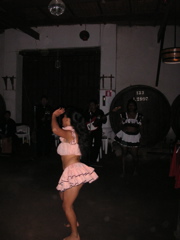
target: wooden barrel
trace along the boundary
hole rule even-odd
[[[120,117],[119,113],[126,111],[127,103],[129,99],[133,99],[137,102],[138,112],[142,113],[144,117],[143,122],[142,138],[141,142],[143,146],[153,146],[159,142],[164,140],[170,128],[171,108],[169,103],[164,95],[159,91],[155,88],[143,85],[135,85],[130,87],[126,88],[118,93],[113,100],[111,104],[110,110],[117,106],[122,106],[122,109],[116,113],[110,114],[110,121],[112,129],[116,134],[120,129]]]
[[[171,108],[172,113],[171,114],[171,125],[174,132],[178,140],[179,138],[180,140],[180,95],[178,95],[173,102]]]

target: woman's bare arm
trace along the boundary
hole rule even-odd
[[[72,139],[72,135],[71,131],[65,130],[64,130],[61,128],[60,127],[57,121],[57,117],[58,117],[65,112],[65,109],[64,108],[60,108],[60,109],[55,110],[52,115],[51,125],[52,129],[52,132],[58,136],[62,137],[68,140],[69,141],[73,140]]]

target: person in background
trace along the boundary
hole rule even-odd
[[[138,162],[138,151],[140,143],[143,116],[142,114],[137,112],[137,104],[135,100],[131,99],[130,99],[127,104],[127,111],[120,114],[120,118],[121,130],[116,134],[115,139],[115,140],[119,142],[122,147],[123,152],[122,150],[123,156],[122,155],[123,167],[123,177],[125,174],[125,159],[127,155],[128,152],[130,152],[133,158],[134,166],[134,175],[137,174]]]
[[[16,131],[16,123],[11,117],[11,112],[7,110],[4,114],[4,118],[3,120],[0,128],[1,128],[0,138],[2,139],[2,152],[7,153],[11,153],[15,151],[15,146],[17,142],[18,136],[17,138]]]
[[[97,179],[98,175],[95,173],[94,168],[88,166],[80,162],[82,156],[88,151],[89,143],[88,137],[89,137],[88,133],[84,119],[80,113],[75,110],[70,108],[65,110],[63,107],[54,111],[52,115],[52,129],[53,133],[59,136],[61,141],[57,149],[58,153],[61,157],[63,169],[63,173],[59,180],[57,187],[56,187],[59,192],[61,198],[63,202],[62,206],[69,224],[66,224],[66,226],[71,228],[71,235],[67,237],[63,240],[80,240],[79,232],[77,228],[79,225],[76,215],[74,211],[73,204],[76,199],[83,184],[88,182],[91,183]],[[58,125],[57,118],[64,113],[62,120],[62,128]]]
[[[99,105],[97,101],[93,99],[93,100],[90,101],[88,110],[84,113],[85,118],[89,132],[90,136],[90,146],[91,146],[90,150],[89,159],[89,163],[92,164],[96,162],[99,154],[100,149],[102,142],[102,124],[104,124],[107,122],[107,118],[104,113],[99,107]]]
[[[52,139],[51,121],[52,111],[52,107],[49,105],[47,96],[42,96],[41,101],[41,103],[37,106],[36,111],[36,134],[37,140],[36,138],[37,144],[37,154],[39,157],[44,156],[49,156],[50,154],[52,143]]]

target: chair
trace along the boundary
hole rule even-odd
[[[105,154],[109,153],[108,152],[108,140],[107,136],[103,136],[102,139],[102,148],[104,152],[105,150]]]
[[[58,147],[59,143],[60,143],[59,136],[57,136],[57,135],[53,133],[52,135],[54,138],[55,143],[55,147]]]
[[[99,160],[102,159],[102,147],[101,145],[99,152],[96,162],[97,162],[101,161]]]
[[[22,139],[22,143],[25,144],[23,143],[28,143],[29,145],[31,144],[30,137],[30,127],[26,125],[20,125],[16,127],[16,134],[18,137]]]
[[[99,150],[98,158],[97,156],[96,162],[97,162],[101,161],[99,160],[102,159],[102,143]],[[92,141],[92,146],[94,146],[94,137]]]
[[[102,138],[102,144],[100,148],[99,154],[97,160],[98,163],[100,158],[101,160],[102,156],[102,152],[104,151],[105,154],[108,154],[108,148],[109,140],[107,136],[103,135]]]

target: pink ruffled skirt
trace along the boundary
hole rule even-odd
[[[98,179],[98,175],[95,173],[94,168],[88,166],[80,162],[72,164],[65,168],[60,178],[57,186],[56,189],[63,192],[64,191],[75,186],[79,185],[83,183],[91,183],[97,179]]]

